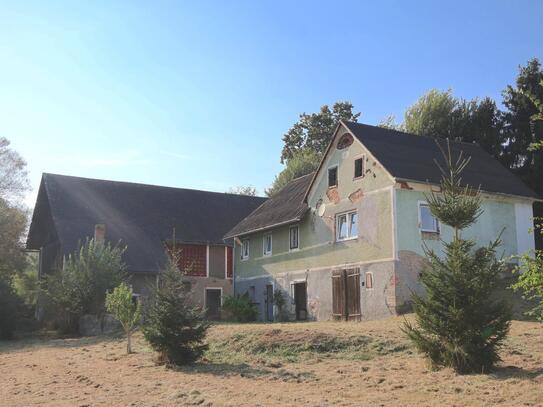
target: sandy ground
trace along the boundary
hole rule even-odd
[[[27,340],[0,343],[0,406],[50,405],[55,406],[131,405],[138,406],[196,405],[207,406],[260,406],[283,405],[338,406],[364,405],[379,406],[407,406],[446,405],[451,406],[484,405],[527,406],[543,405],[543,324],[532,322],[514,322],[508,344],[502,353],[503,361],[495,372],[488,374],[458,376],[450,370],[430,371],[422,357],[410,351],[387,354],[367,360],[355,360],[324,357],[295,362],[274,363],[264,360],[252,360],[243,364],[237,360],[230,363],[207,360],[192,367],[175,370],[153,364],[153,355],[140,336],[136,335],[134,355],[125,355],[125,344],[122,339],[98,338]],[[404,341],[398,328],[402,319],[394,319],[357,323],[326,323],[223,325],[213,327],[209,336],[209,342],[224,340],[237,332],[277,332],[277,336],[287,333],[335,332],[339,335],[362,335]]]

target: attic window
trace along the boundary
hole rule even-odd
[[[328,171],[328,187],[337,187],[338,184],[338,180],[337,175],[338,168],[336,165],[335,167],[329,168]]]
[[[354,164],[354,178],[359,178],[363,176],[364,174],[364,157],[360,157],[360,158],[355,159]]]

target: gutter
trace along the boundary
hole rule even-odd
[[[522,199],[532,201],[543,202],[543,198],[539,198],[535,197],[525,196],[496,192],[479,189],[480,192],[485,194],[502,196],[511,198]],[[408,182],[425,185],[430,185],[439,186],[439,183],[434,183],[427,181],[426,182],[418,180],[414,180],[405,178],[395,177],[395,181],[397,182],[399,181]],[[475,189],[472,185],[471,187]]]

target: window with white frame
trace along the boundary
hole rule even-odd
[[[439,233],[439,223],[437,219],[432,215],[429,205],[425,202],[419,202],[419,228],[422,232]]]
[[[263,239],[263,255],[266,256],[270,256],[272,253],[272,234],[270,233],[266,234],[264,234]]]
[[[354,239],[358,237],[358,216],[357,211],[348,212],[336,215],[336,240],[339,241]]]
[[[249,257],[249,241],[248,239],[242,241],[241,250],[241,260],[247,260]]]
[[[299,227],[297,226],[291,226],[289,232],[289,241],[290,241],[289,245],[289,249],[291,250],[295,250],[299,249]]]

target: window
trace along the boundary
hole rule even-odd
[[[373,287],[373,273],[369,272],[366,272],[365,275],[365,285],[366,289],[372,289]]]
[[[291,250],[295,250],[299,249],[299,228],[298,226],[294,226],[290,228],[289,237],[290,241],[289,248]]]
[[[439,225],[438,221],[432,214],[430,208],[428,204],[424,202],[419,202],[419,228],[422,232],[439,233]]]
[[[249,257],[249,240],[244,240],[242,241],[241,254],[241,260],[247,260]]]
[[[338,167],[337,166],[328,169],[328,187],[335,187],[338,185],[338,181],[337,176]]]
[[[358,215],[356,211],[340,214],[336,216],[336,240],[340,241],[358,238]]]
[[[363,157],[356,159],[354,162],[354,178],[358,178],[363,177],[364,173],[364,157]]]
[[[272,234],[270,233],[263,235],[263,255],[266,256],[270,256],[272,253]]]

